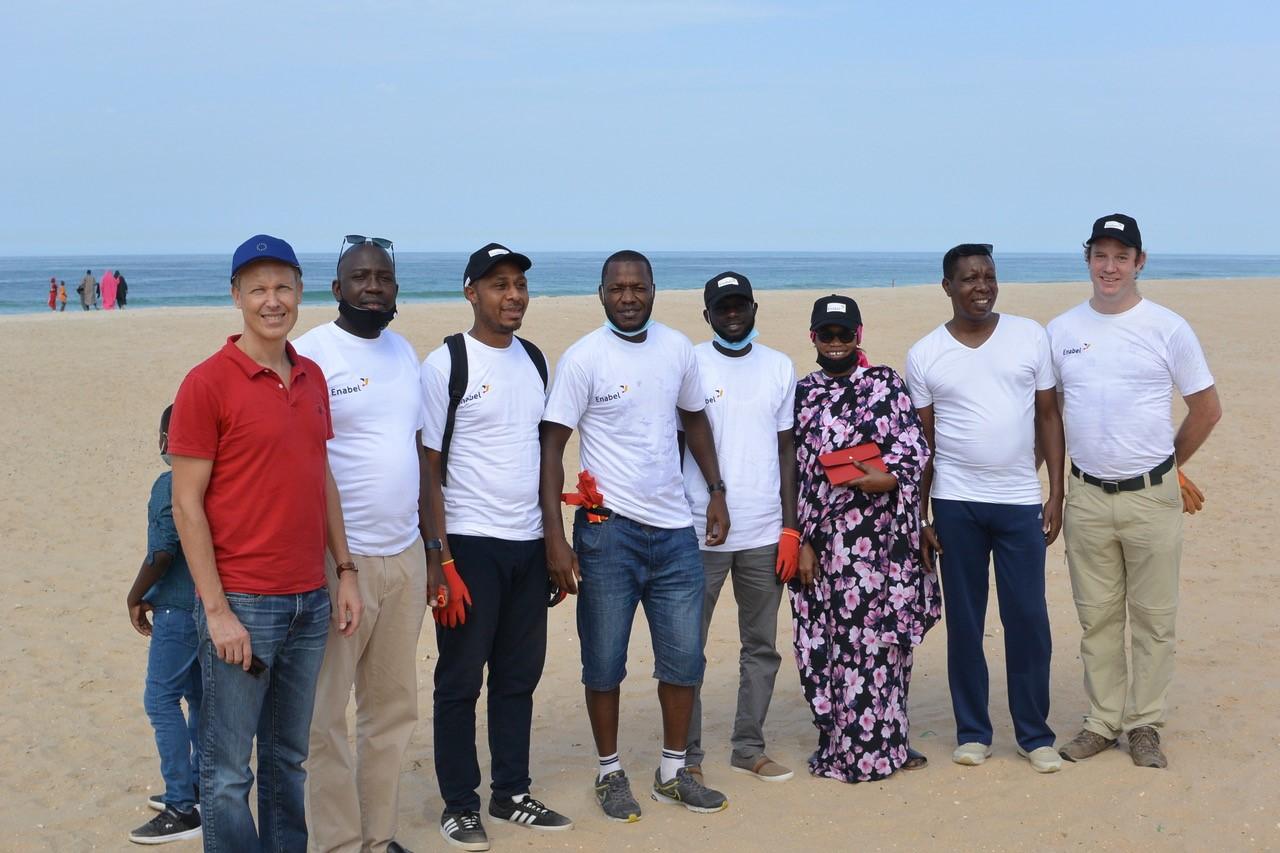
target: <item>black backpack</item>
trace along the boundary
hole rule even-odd
[[[441,444],[441,486],[447,485],[447,465],[449,448],[456,418],[456,412],[465,393],[468,381],[468,361],[463,333],[455,333],[444,338],[443,342],[447,347],[451,361],[451,368],[448,386],[449,402]],[[518,336],[513,336],[521,344],[540,375],[545,392],[548,381],[548,369],[545,357],[538,347],[531,342]]]

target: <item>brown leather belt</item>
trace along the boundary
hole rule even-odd
[[[1163,480],[1164,475],[1173,469],[1175,460],[1173,454],[1146,474],[1123,480],[1105,480],[1083,472],[1072,461],[1071,474],[1089,484],[1102,488],[1105,493],[1112,494],[1120,492],[1137,491],[1160,484]]]

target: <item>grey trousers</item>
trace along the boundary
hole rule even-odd
[[[749,766],[765,751],[763,727],[773,693],[781,658],[776,648],[778,612],[784,588],[775,575],[777,545],[731,552],[701,551],[706,580],[701,639],[704,651],[715,606],[725,581],[731,571],[734,596],[737,603],[740,641],[738,701],[731,742],[733,763]],[[702,764],[705,754],[701,742],[702,703],[700,685],[696,689],[688,737],[686,763],[691,766]]]

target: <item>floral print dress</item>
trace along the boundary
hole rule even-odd
[[[939,617],[941,603],[934,575],[927,574],[920,558],[919,480],[931,453],[901,377],[890,368],[877,365],[840,378],[816,370],[797,383],[795,417],[801,535],[818,554],[814,586],[806,589],[794,581],[791,588],[795,652],[802,685],[819,733],[818,747],[808,762],[811,774],[852,782],[884,779],[907,761],[908,726],[907,697],[914,648]],[[899,487],[887,493],[869,494],[851,486],[832,486],[818,460],[820,455],[870,442],[877,444],[888,471],[896,476]]]

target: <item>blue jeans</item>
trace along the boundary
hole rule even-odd
[[[990,746],[993,735],[988,709],[989,675],[982,646],[989,587],[989,566],[994,555],[995,582],[1004,637],[1008,700],[1017,743],[1026,751],[1053,745],[1055,734],[1049,726],[1051,637],[1045,597],[1045,546],[1040,505],[1005,505],[934,498],[933,502],[935,529],[942,547],[941,570],[948,643],[948,677],[959,743],[979,742]]]
[[[577,608],[577,621],[583,668],[582,682],[589,689],[602,692],[617,688],[625,678],[627,650],[637,605],[642,603],[649,624],[655,660],[654,678],[675,686],[697,686],[703,677],[704,659],[700,643],[705,577],[694,528],[668,529],[652,527],[615,514],[600,523],[588,523],[584,509],[576,511],[573,538],[581,575]]]
[[[226,593],[231,608],[250,636],[253,652],[268,668],[257,676],[220,660],[210,639],[204,607],[197,603],[196,620],[199,633],[204,696],[200,727],[202,816],[205,851],[244,853],[251,851],[306,851],[307,832],[304,814],[304,770],[317,677],[323,660],[330,612],[329,592],[324,588],[296,595],[262,595]],[[254,824],[247,797],[254,782],[250,761],[255,735],[257,739],[258,829]]]
[[[199,776],[199,751],[198,728],[202,693],[201,670],[197,656],[198,644],[196,625],[191,611],[173,607],[159,607],[152,612],[152,633],[149,650],[144,696],[144,707],[153,728],[165,787],[164,804],[187,812],[196,802],[194,786]],[[187,701],[187,714],[185,719],[180,702]]]

